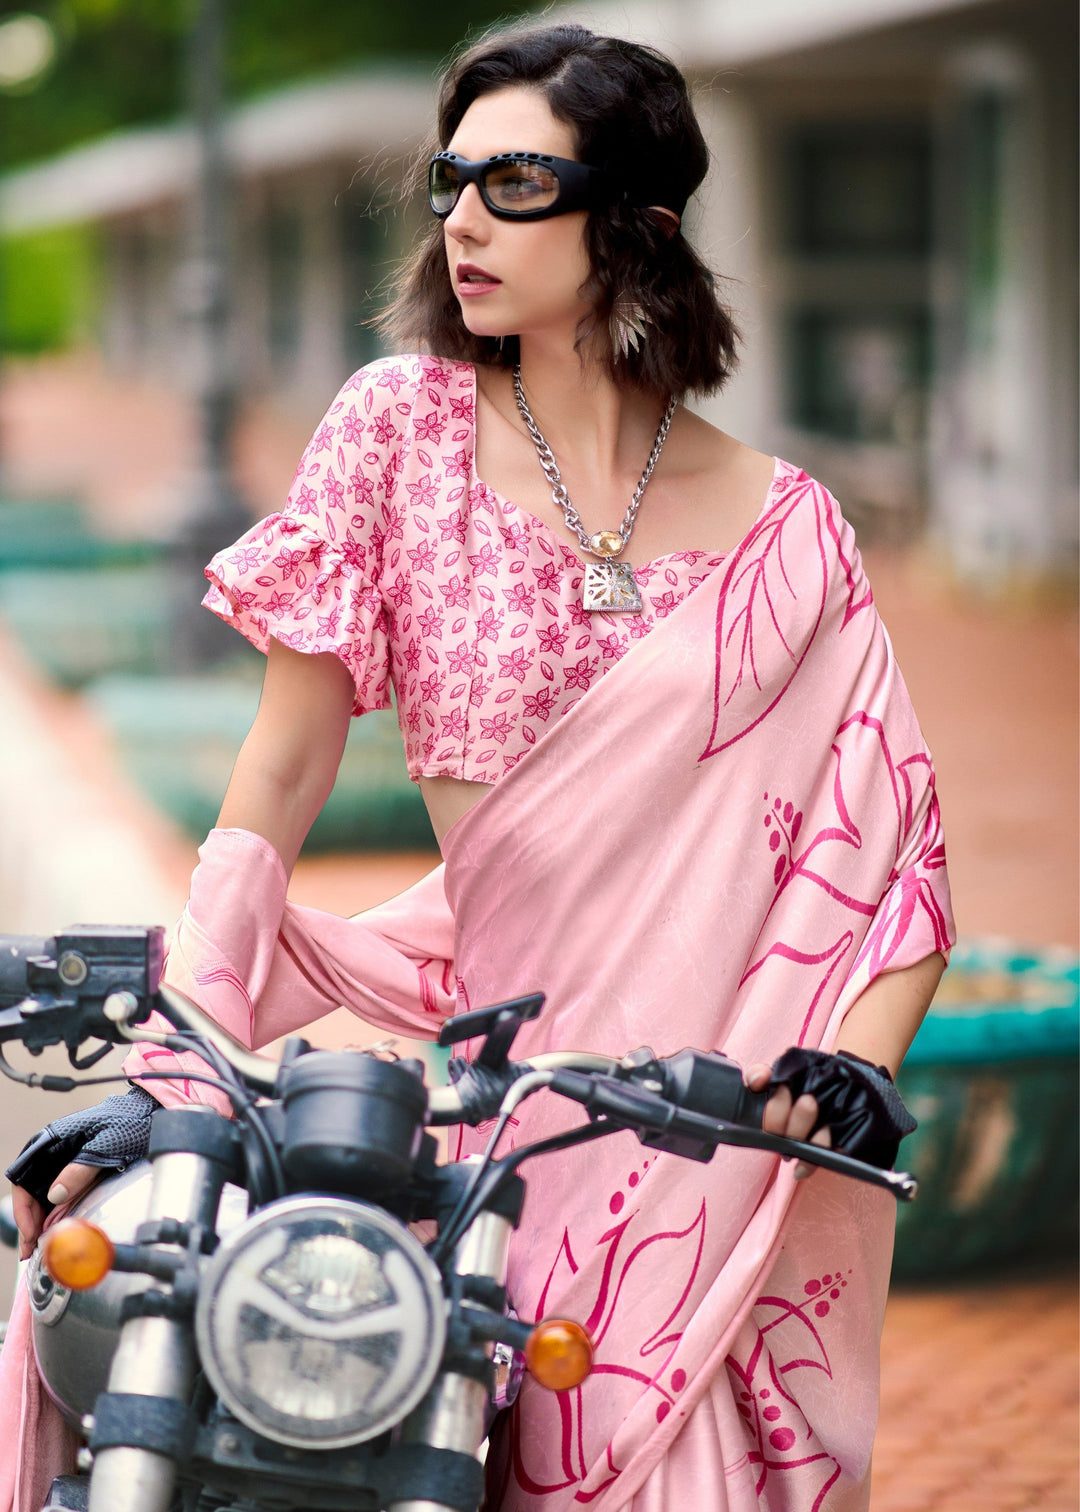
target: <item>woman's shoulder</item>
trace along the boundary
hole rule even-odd
[[[825,481],[811,474],[801,463],[762,451],[724,431],[693,411],[688,414],[690,435],[703,469],[712,469],[728,478],[740,477],[748,481],[751,493],[764,480],[772,479],[772,499],[799,493],[814,494],[827,510],[839,512],[841,506]]]
[[[758,549],[774,539],[778,546],[782,537],[792,550],[797,540],[844,569],[855,556],[854,534],[838,500],[824,480],[812,474],[800,463],[756,449],[691,412],[683,437],[690,443],[682,455],[689,476],[696,479],[704,507],[710,496],[723,501],[729,523],[724,528],[728,540],[739,540],[740,548]]]
[[[360,396],[366,408],[371,409],[376,402],[392,403],[399,411],[426,400],[439,405],[452,398],[460,400],[463,395],[471,397],[475,387],[475,370],[470,363],[424,353],[407,353],[381,357],[365,365],[347,379],[339,394],[339,402],[346,405],[352,396]]]

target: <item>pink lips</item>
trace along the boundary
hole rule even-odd
[[[501,281],[477,265],[467,262],[462,262],[457,265],[455,273],[459,295],[471,297],[492,292],[501,286]]]

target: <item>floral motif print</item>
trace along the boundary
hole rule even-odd
[[[799,1498],[809,1512],[820,1512],[828,1506],[828,1492],[842,1475],[841,1463],[821,1445],[798,1400],[798,1374],[815,1371],[832,1380],[825,1320],[842,1301],[853,1268],[841,1266],[806,1279],[796,1297],[767,1293],[759,1296],[741,1342],[749,1346],[743,1359],[734,1351],[725,1361],[749,1441],[748,1460],[755,1476],[757,1496],[768,1498],[768,1484],[778,1478],[795,1480],[799,1490],[780,1494]]]
[[[356,687],[354,713],[389,707],[394,689],[410,774],[494,782],[638,640],[678,606],[724,559],[719,553],[680,552],[636,568],[645,606],[639,615],[590,614],[581,607],[582,562],[547,524],[496,495],[475,473],[475,371],[466,363],[412,356],[377,361],[347,380],[300,461],[287,503],[210,563],[205,604],[265,651],[271,637],[305,652],[335,652],[351,671]]]

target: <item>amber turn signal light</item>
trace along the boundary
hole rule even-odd
[[[565,1390],[579,1385],[592,1370],[593,1346],[589,1334],[582,1326],[572,1321],[553,1319],[537,1324],[526,1342],[525,1356],[527,1368],[539,1385],[551,1390]]]
[[[109,1272],[113,1264],[115,1252],[113,1243],[100,1227],[82,1219],[68,1219],[58,1224],[46,1234],[43,1245],[43,1261],[46,1269],[54,1281],[74,1291],[87,1290],[97,1285]]]

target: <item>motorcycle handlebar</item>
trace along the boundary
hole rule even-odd
[[[279,1071],[278,1063],[246,1048],[193,1002],[175,989],[162,984],[157,995],[162,999],[167,1015],[177,1028],[184,1029],[206,1038],[216,1047],[252,1090],[268,1096],[274,1095]],[[154,1036],[140,1030],[123,1035],[133,1041],[154,1040]]]
[[[46,956],[53,941],[47,937],[27,936],[2,936],[0,940],[0,1007],[8,1007],[23,1001],[28,996],[28,961]]]
[[[163,986],[158,990],[176,1026],[206,1036],[254,1090],[270,1096],[275,1090],[278,1074],[278,1063],[247,1049],[185,996],[174,989]],[[620,1064],[616,1059],[583,1052],[540,1054],[527,1063],[527,1068],[552,1072],[563,1069],[585,1072],[613,1074]],[[428,1109],[425,1123],[429,1126],[449,1125],[463,1121],[464,1107],[458,1085],[428,1088]],[[148,1038],[143,1030],[130,1033],[131,1040]]]
[[[556,1072],[563,1069],[595,1074],[613,1075],[621,1063],[616,1059],[586,1052],[552,1052],[534,1056],[527,1062],[516,1062],[514,1068],[515,1072],[529,1071]],[[427,1122],[431,1127],[463,1122],[464,1105],[459,1084],[429,1089]]]
[[[763,1133],[761,1122],[767,1095],[746,1089],[738,1066],[721,1055],[687,1050],[663,1060],[644,1049],[620,1060],[585,1052],[544,1053],[527,1062],[505,1063],[506,1088],[527,1071],[548,1073],[552,1089],[615,1125],[676,1143],[663,1145],[706,1160],[717,1143],[757,1148],[807,1161],[888,1188],[898,1197],[909,1201],[918,1189],[911,1175],[882,1170],[826,1148]],[[35,973],[63,983],[65,963],[76,960],[81,970],[89,954],[97,987],[91,1032],[111,1039],[169,1044],[170,1036],[138,1027],[152,1005],[161,1006],[175,1027],[208,1039],[252,1090],[267,1097],[276,1094],[279,1064],[249,1050],[187,998],[159,981],[161,930],[101,931],[90,929],[51,938],[0,935],[0,1040],[21,1039],[31,1046],[70,1040],[73,1026],[65,1021],[74,1014],[86,1028],[89,982],[75,1001],[56,999],[55,990],[46,993],[51,1011],[38,1014],[30,992]],[[429,1089],[426,1124],[443,1125],[466,1121],[461,1084]],[[134,989],[120,983],[134,971],[138,981]]]

